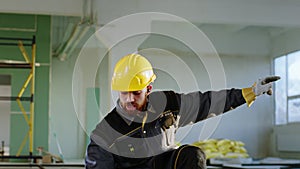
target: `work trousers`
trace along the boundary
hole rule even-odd
[[[188,145],[184,145],[176,149],[168,151],[158,155],[154,156],[149,160],[145,163],[135,166],[122,167],[122,164],[116,164],[116,161],[111,153],[108,152],[98,146],[93,148],[97,148],[97,152],[93,150],[88,152],[86,159],[86,169],[206,169],[206,158],[204,152],[200,148],[193,146]],[[88,147],[91,148],[93,147]]]
[[[206,169],[206,160],[205,155],[203,151],[197,147],[187,145],[183,145],[185,146],[182,146],[177,149],[165,152],[165,153],[156,156],[155,155],[151,161],[151,169]]]

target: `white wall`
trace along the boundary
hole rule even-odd
[[[66,62],[62,62],[57,58],[53,58],[51,65],[51,92],[49,120],[49,151],[54,154],[62,154],[66,159],[71,158],[78,158],[84,155],[84,149],[82,146],[85,138],[83,130],[79,122],[75,109],[81,106],[73,103],[72,84],[72,78],[75,58]],[[82,94],[83,90],[78,90],[75,97],[79,99],[84,103],[85,98]],[[61,153],[59,148],[61,147]]]
[[[300,49],[300,40],[299,42],[300,36],[300,28],[295,28],[278,36],[272,39],[272,55],[273,57],[277,57]]]
[[[300,125],[299,123],[291,123],[291,124],[275,126],[272,131],[271,138],[271,150],[270,150],[273,156],[279,156],[277,157],[287,158],[300,159],[300,152],[299,154],[300,148],[300,139],[299,135]]]
[[[50,129],[49,134],[49,151],[54,154],[58,154],[62,153],[65,159],[78,159],[84,157],[86,148],[87,140],[90,130],[89,126],[95,126],[97,123],[91,124],[87,120],[86,122],[87,114],[86,100],[88,101],[86,93],[92,88],[100,87],[100,107],[92,108],[101,111],[108,110],[109,100],[105,100],[108,94],[107,84],[107,58],[103,58],[108,50],[101,48],[104,47],[93,39],[84,44],[85,46],[81,51],[81,48],[77,48],[71,56],[66,61],[61,61],[57,58],[52,58],[51,83],[51,101],[49,119],[50,119],[49,126]],[[92,121],[97,121],[98,117]],[[59,146],[62,148],[60,153]],[[88,100],[94,100],[92,98]]]

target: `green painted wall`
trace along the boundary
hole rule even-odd
[[[50,62],[50,47],[51,17],[44,15],[32,15],[10,14],[0,13],[0,37],[14,37],[31,38],[34,34],[36,37],[36,62],[41,64],[41,66],[36,68],[35,86],[34,105],[35,103],[34,135],[33,154],[36,154],[36,148],[41,146],[48,150],[48,132],[49,92],[49,84]],[[12,100],[11,106],[10,147],[10,154],[15,156],[20,146],[22,141],[28,130],[28,127],[16,102]],[[11,82],[12,96],[16,96],[19,92],[24,83],[29,73],[30,69],[6,69],[0,68],[0,74],[9,74],[12,78]],[[22,54],[17,46],[6,46],[0,45],[0,60],[17,60],[24,61]],[[29,142],[28,140],[21,154],[28,155],[29,151]],[[25,91],[23,96],[30,96],[30,84]],[[29,102],[22,102],[26,111],[29,112]],[[31,59],[31,45],[25,48]]]
[[[99,121],[99,103],[100,103],[99,99],[100,93],[100,89],[98,88],[87,88],[86,91],[86,133],[89,134],[95,129],[96,125]],[[90,139],[88,134],[86,138],[86,143],[88,144]]]

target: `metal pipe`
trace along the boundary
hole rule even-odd
[[[67,52],[72,44],[73,44],[75,40],[78,36],[78,35],[81,31],[81,26],[77,25],[71,36],[67,42],[63,50],[62,51],[58,56],[62,61],[66,59],[67,57],[67,53],[69,52]]]
[[[66,45],[66,44],[68,41],[68,40],[72,34],[75,30],[76,27],[73,26],[75,26],[74,23],[69,23],[67,26],[65,33],[63,37],[62,42],[54,52],[54,55],[58,56],[62,51]]]
[[[79,43],[84,37],[90,29],[90,26],[85,26],[81,32],[78,36],[78,38],[76,38],[75,42],[73,44],[70,48],[70,49],[67,54],[68,56],[71,55],[74,50],[78,45]]]
[[[35,36],[33,37],[32,48],[32,61],[31,65],[32,67],[31,71],[32,75],[31,84],[31,93],[32,101],[30,103],[30,117],[29,134],[29,154],[32,155],[33,151],[33,145],[34,137],[33,139],[34,133],[34,114],[35,116],[34,109],[34,102],[35,84],[35,71],[36,53],[36,49]]]

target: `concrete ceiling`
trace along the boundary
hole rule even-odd
[[[127,0],[123,1],[117,0],[21,0],[0,0],[0,12],[11,13],[42,14],[60,17],[67,21],[66,17],[76,17],[83,18],[87,15],[92,16],[97,26],[102,26],[116,19],[130,14],[144,12],[156,12],[172,14],[185,19],[193,23],[199,27],[213,27],[217,26],[222,28],[229,32],[236,33],[243,31],[253,31],[257,30],[267,32],[271,38],[291,30],[300,28],[300,0],[183,0]],[[55,23],[53,31],[63,31],[67,23],[61,22],[61,26]],[[62,34],[57,32],[54,34]]]
[[[93,12],[97,17],[99,24],[105,24],[113,20],[126,15],[139,12],[160,12],[172,14],[186,19],[194,23],[201,24],[205,23],[216,24],[250,25],[255,26],[289,27],[300,27],[300,0],[184,0],[128,0],[124,1],[116,0],[38,0],[0,0],[0,12],[17,13],[44,14],[49,15],[72,16],[83,16],[86,8],[85,4],[92,3],[92,8]]]

